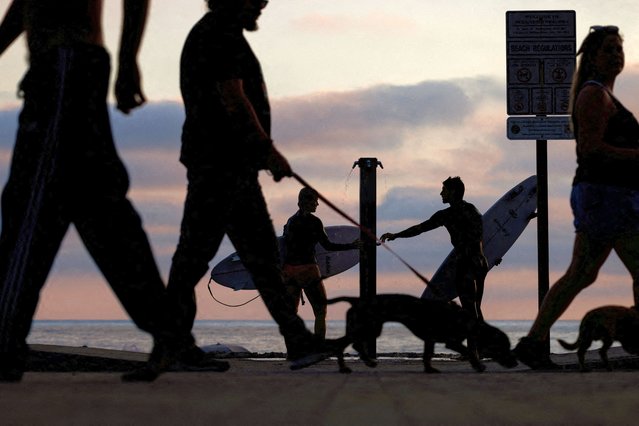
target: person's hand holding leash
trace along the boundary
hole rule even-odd
[[[393,241],[396,237],[396,235],[392,233],[384,233],[380,238],[380,240],[382,243],[388,241]]]
[[[267,167],[276,182],[279,182],[282,178],[286,177],[290,177],[294,174],[286,158],[272,145],[270,151],[267,157]]]

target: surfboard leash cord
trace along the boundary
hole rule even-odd
[[[438,296],[442,296],[440,291],[438,288],[430,286],[430,281],[387,245],[383,242],[368,228],[363,226],[341,209],[329,200],[321,193],[295,172],[293,172],[292,177],[299,182],[302,186],[307,187],[315,191],[320,199],[333,210],[345,219],[360,229],[361,232],[391,253],[414,274],[428,287]]]
[[[214,296],[211,287],[210,283],[211,285],[212,278],[210,278],[207,285],[209,293],[214,300],[218,303],[226,307],[237,308],[235,307],[240,307],[244,306],[261,297],[259,293],[258,294],[258,295],[252,298],[245,302],[239,304],[235,304],[235,305],[225,303],[219,300]]]

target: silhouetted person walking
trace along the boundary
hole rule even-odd
[[[29,69],[19,87],[24,101],[9,177],[2,196],[2,232],[0,236],[0,381],[18,381],[22,378],[28,350],[26,340],[41,291],[67,229],[72,223],[92,257],[137,326],[153,335],[155,345],[151,359],[159,372],[174,360],[166,349],[171,337],[163,318],[164,287],[139,217],[127,197],[129,182],[125,168],[117,154],[112,137],[106,101],[110,71],[110,57],[103,45],[102,0],[14,0],[0,26],[0,55],[21,33],[26,32],[29,54]],[[124,0],[124,15],[115,94],[119,111],[127,113],[145,102],[136,57],[140,45],[147,14],[148,0]]]
[[[632,277],[634,306],[639,306],[639,125],[634,116],[613,94],[614,83],[624,68],[625,58],[622,37],[617,26],[591,26],[577,53],[579,60],[572,82],[570,108],[576,143],[577,165],[570,198],[574,218],[575,236],[571,263],[563,276],[551,286],[527,335],[520,340],[513,351],[519,360],[533,369],[557,367],[548,356],[547,343],[551,327],[561,316],[580,292],[595,282],[599,271],[613,249]]]
[[[268,169],[276,181],[292,174],[289,164],[276,149],[270,137],[270,108],[260,65],[242,32],[257,30],[257,20],[268,1],[258,0],[208,0],[209,11],[192,29],[186,40],[181,57],[181,87],[186,113],[182,136],[181,161],[187,169],[188,187],[181,227],[180,239],[174,255],[168,283],[168,292],[172,312],[186,346],[195,341],[191,332],[197,310],[194,289],[208,269],[208,264],[215,255],[224,236],[228,235],[252,278],[265,304],[284,337],[292,368],[301,368],[321,360],[325,355],[318,353],[321,349],[287,300],[281,274],[276,236],[258,180],[258,170]]]

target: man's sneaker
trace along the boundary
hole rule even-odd
[[[4,354],[0,354],[0,382],[20,382],[23,376],[26,364],[26,356],[17,356],[13,354],[2,353]]]
[[[151,382],[157,379],[160,374],[166,370],[160,370],[148,365],[146,365],[131,372],[125,373],[120,377],[123,382]]]
[[[297,370],[305,368],[313,365],[330,357],[331,354],[328,352],[311,352],[291,360],[290,370]]]
[[[180,371],[224,372],[230,369],[230,364],[226,361],[216,360],[214,354],[204,352],[199,346],[194,345],[179,354],[178,360],[173,369]]]
[[[121,378],[123,382],[149,382],[153,381],[162,373],[166,371],[177,361],[178,351],[168,345],[156,343],[153,348],[146,364],[140,368],[128,373],[123,374]]]
[[[211,372],[226,372],[230,367],[229,362],[214,359],[213,355],[203,351],[198,347],[194,345],[185,350],[176,350],[164,345],[155,345],[147,363],[142,367],[132,372],[123,375],[122,380],[126,382],[153,381],[162,373],[168,371],[188,371]]]
[[[545,369],[546,370],[559,369],[560,367],[552,361],[546,351],[544,342],[540,341],[536,341],[526,336],[526,337],[521,338],[519,342],[513,350],[513,352],[517,359],[532,369],[537,370]]]
[[[332,355],[333,351],[328,346],[327,342],[323,339],[312,338],[305,346],[289,352],[287,358],[291,362],[290,369],[293,370],[299,370],[308,367],[328,358]]]
[[[20,382],[24,373],[23,370],[16,368],[8,368],[0,367],[0,382]]]

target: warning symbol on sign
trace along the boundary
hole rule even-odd
[[[555,82],[560,83],[566,80],[567,76],[566,70],[563,68],[555,68],[552,73],[552,78]]]

